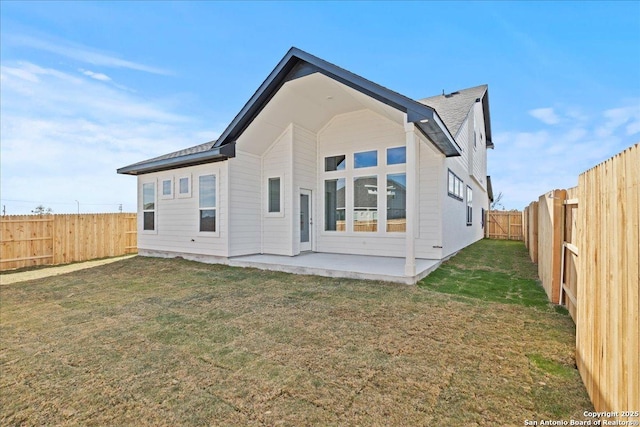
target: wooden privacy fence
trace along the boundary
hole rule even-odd
[[[54,265],[133,253],[137,252],[137,225],[136,214],[126,213],[116,213],[112,214],[42,215],[0,216],[0,245],[0,271],[36,265]]]
[[[485,237],[492,239],[515,240],[523,240],[523,212],[519,211],[492,211],[490,210],[486,212],[486,218]]]
[[[539,276],[550,300],[567,307],[576,324],[576,362],[586,388],[597,411],[619,412],[638,409],[640,402],[640,184],[640,145],[636,144],[623,152],[580,175],[578,186],[567,190],[553,190],[543,195],[524,210],[525,242],[532,260],[538,263]],[[619,420],[629,420],[619,414]]]

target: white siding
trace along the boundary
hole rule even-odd
[[[477,135],[477,142],[473,158],[472,167],[472,174],[482,188],[486,190],[487,158],[486,138],[484,124],[484,119],[482,103],[476,102],[473,109],[475,131]]]
[[[295,213],[292,218],[299,218],[300,212],[300,189],[312,190],[312,208],[311,217],[314,222],[312,226],[312,250],[317,234],[315,228],[319,222],[315,221],[318,203],[317,200],[317,176],[318,172],[317,167],[317,135],[297,125],[293,125],[293,186],[294,190],[293,199],[293,212]],[[293,240],[293,253],[297,255],[300,251],[300,225],[299,221],[291,220]]]
[[[383,232],[385,225],[379,216],[378,233],[350,232],[324,232],[324,158],[328,156],[346,154],[348,164],[353,163],[353,152],[378,150],[378,165],[383,164],[387,147],[405,146],[405,134],[403,126],[369,110],[361,110],[336,116],[318,133],[318,181],[319,197],[317,197],[318,214],[316,218],[316,251],[321,252],[403,257],[405,253],[405,236],[401,233],[391,235]],[[349,224],[353,195],[347,190],[347,224]],[[387,200],[383,197],[384,201],[378,205],[379,211],[383,210]],[[346,176],[346,180],[353,180],[353,173],[349,172]],[[368,175],[367,170],[357,171],[357,175]],[[379,180],[386,179],[381,172]]]
[[[152,232],[142,230],[142,215],[138,215],[138,248],[142,251],[164,251],[179,254],[193,254],[210,255],[224,257],[228,256],[228,238],[229,234],[227,208],[228,204],[227,189],[228,178],[226,161],[142,175],[138,176],[138,212],[142,213],[142,184],[146,182],[156,182],[156,192],[161,191],[162,180],[173,179],[174,189],[177,189],[177,178],[190,175],[191,197],[181,198],[174,194],[174,198],[164,199],[158,195],[156,202],[156,230]],[[199,233],[199,208],[198,177],[206,174],[215,174],[217,178],[217,222],[216,226],[218,233]]]
[[[446,175],[443,183],[442,174],[445,156],[434,149],[431,144],[425,141],[421,141],[419,148],[420,161],[419,166],[419,186],[420,196],[418,201],[419,227],[419,235],[416,241],[416,258],[440,259],[442,252],[442,217],[441,213],[442,205],[442,188],[446,188]]]
[[[236,157],[229,160],[229,198],[230,202],[229,211],[230,236],[229,249],[229,256],[235,256],[261,253],[261,217],[262,207],[261,158],[237,149]]]
[[[293,133],[292,126],[289,126],[286,131],[282,133],[265,153],[262,158],[262,210],[262,227],[263,231],[262,254],[294,255],[292,241],[293,237],[292,222],[293,205],[292,199],[293,158],[292,153]],[[266,204],[268,178],[280,177],[282,197],[281,212],[277,214],[267,213]]]

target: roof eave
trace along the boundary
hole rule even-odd
[[[223,147],[213,148],[209,150],[201,152],[172,158],[146,162],[131,165],[117,169],[117,174],[139,175],[190,166],[227,160],[235,156],[235,144],[228,144]]]

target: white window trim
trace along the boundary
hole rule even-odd
[[[174,184],[173,177],[169,177],[171,178],[162,178],[160,181],[161,185],[158,187],[161,187],[160,198],[164,200],[171,199],[175,198],[174,197]],[[164,193],[164,183],[167,181],[171,182],[170,183],[170,194],[166,195]]]
[[[266,177],[265,182],[265,193],[264,199],[265,213],[265,217],[276,218],[281,218],[285,216],[284,196],[285,192],[285,179],[284,175],[274,175]],[[269,179],[275,179],[280,178],[280,211],[276,212],[269,212]]]
[[[197,186],[196,192],[197,194],[196,225],[197,235],[204,237],[220,237],[221,221],[219,204],[220,206],[220,194],[219,190],[220,186],[220,175],[219,170],[199,174],[196,178]],[[200,207],[199,193],[200,189],[200,177],[211,175],[215,176],[215,183],[216,203],[216,207]],[[216,210],[216,231],[200,231],[200,210],[210,210],[212,209]]]
[[[192,196],[192,191],[193,185],[192,181],[192,177],[189,173],[189,175],[184,175],[178,176],[175,182],[176,187],[175,192],[176,198],[191,198]],[[180,180],[186,178],[188,181],[188,192],[186,193],[180,193]]]
[[[158,234],[158,185],[157,179],[142,181],[140,185],[140,211],[142,214],[140,219],[139,228],[142,234],[147,234],[154,235]],[[154,210],[144,210],[144,184],[154,184]],[[154,230],[144,230],[144,212],[154,212]]]
[[[318,153],[319,186],[322,190],[319,195],[321,223],[318,227],[319,235],[337,237],[337,236],[354,237],[398,238],[404,236],[406,232],[386,232],[387,219],[386,215],[387,205],[386,193],[379,195],[377,209],[378,215],[377,232],[357,232],[353,230],[354,222],[354,178],[370,176],[376,176],[379,184],[383,179],[386,187],[386,175],[391,174],[406,173],[406,163],[387,165],[386,158],[387,148],[396,148],[403,145],[395,145],[371,149],[347,150],[336,152]],[[345,178],[345,227],[345,231],[325,230],[325,215],[326,197],[324,189],[325,180]],[[377,151],[377,166],[355,168],[355,153],[367,152],[369,151]],[[325,171],[325,158],[345,154],[347,161],[345,170],[336,171]]]

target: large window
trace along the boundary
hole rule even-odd
[[[463,190],[464,188],[462,180],[450,170],[448,172],[448,195],[459,200],[463,201]]]
[[[376,176],[354,177],[354,189],[353,230],[356,232],[377,232],[378,210],[378,180]]]
[[[387,192],[387,219],[386,232],[406,232],[406,173],[401,173],[399,174],[391,174],[387,175],[386,194]]]
[[[216,187],[216,175],[205,175],[199,177],[199,230],[202,232],[214,232],[217,230],[216,225],[217,200]]]
[[[345,178],[325,180],[325,231],[346,231],[345,202],[346,198],[345,189]]]
[[[278,177],[274,178],[269,178],[268,183],[268,213],[279,213],[281,210],[281,189],[280,187],[281,179]]]
[[[151,231],[155,230],[155,207],[156,199],[155,188],[156,184],[152,182],[150,183],[144,183],[143,186],[143,230]]]
[[[467,225],[472,225],[472,191],[471,187],[467,186],[466,189],[466,199],[467,197],[466,206],[466,213]]]

